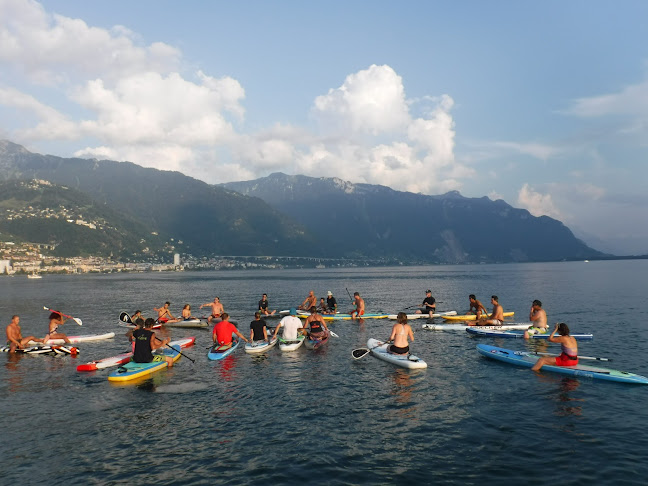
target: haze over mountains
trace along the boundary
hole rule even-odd
[[[595,258],[605,256],[579,240],[560,222],[548,217],[533,217],[528,211],[514,208],[503,201],[492,201],[487,198],[465,198],[455,191],[438,197],[396,191],[384,186],[350,183],[334,178],[316,178],[275,174],[253,181],[229,183],[222,186],[213,186],[179,173],[145,168],[126,162],[88,160],[35,154],[10,141],[0,141],[0,180],[44,180],[82,192],[98,207],[104,206],[109,215],[118,214],[145,233],[157,232],[172,237],[177,244],[176,250],[197,256],[218,255],[241,255],[309,256],[337,258],[379,258],[388,262],[451,263],[535,261]]]

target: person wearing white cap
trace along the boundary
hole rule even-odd
[[[333,314],[337,312],[337,302],[331,291],[327,291],[327,300],[326,300],[329,313],[333,313]]]

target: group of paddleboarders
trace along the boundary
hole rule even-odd
[[[321,297],[318,306],[317,299],[313,290],[311,290],[305,299],[297,308],[299,310],[309,311],[314,306],[321,314],[328,315],[336,314],[338,311],[338,303],[331,290],[328,290],[326,299]],[[349,313],[352,319],[361,318],[365,313],[365,302],[358,292],[354,292],[351,303],[353,308]]]
[[[49,322],[48,331],[44,338],[37,338],[33,336],[23,337],[20,325],[20,319],[19,315],[13,315],[10,323],[6,329],[7,344],[9,347],[9,352],[13,354],[16,350],[26,348],[30,342],[45,343],[51,339],[61,339],[67,344],[71,343],[66,334],[62,333],[59,329],[64,323],[66,319],[59,312],[52,312],[49,317]]]

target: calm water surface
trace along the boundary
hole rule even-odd
[[[116,331],[116,339],[80,345],[80,357],[1,356],[0,393],[2,404],[0,484],[50,483],[117,484],[498,484],[511,481],[526,484],[646,484],[648,443],[648,388],[533,372],[481,358],[474,348],[479,341],[517,349],[545,349],[546,344],[478,339],[461,332],[421,331],[421,321],[412,321],[416,340],[411,349],[428,362],[429,369],[409,372],[369,356],[355,362],[350,350],[365,345],[368,337],[387,338],[391,321],[367,319],[361,324],[342,321],[331,324],[338,336],[321,350],[283,353],[273,348],[267,355],[251,356],[241,351],[221,363],[206,360],[209,331],[170,329],[173,338],[197,335],[197,345],[184,351],[197,362],[182,358],[174,368],[135,385],[117,387],[106,380],[109,370],[77,374],[76,365],[127,351],[127,342],[116,323],[119,312],[141,308],[148,315],[167,299],[177,314],[185,302],[194,308],[218,295],[246,335],[260,294],[267,291],[272,308],[286,308],[301,302],[311,288],[320,297],[331,289],[345,309],[348,302],[346,290],[361,292],[369,310],[395,312],[423,300],[427,287],[432,289],[440,310],[467,310],[469,292],[486,302],[496,293],[505,310],[515,310],[517,321],[526,321],[532,299],[541,299],[551,322],[566,321],[574,332],[594,332],[595,340],[579,344],[582,355],[613,357],[612,368],[648,375],[645,294],[648,287],[648,261],[610,262],[226,272],[123,275],[46,276],[41,280],[0,277],[0,317],[6,326],[12,314],[20,314],[24,335],[45,335],[48,320],[44,305],[84,319],[82,329],[70,321],[64,326],[69,335]]]

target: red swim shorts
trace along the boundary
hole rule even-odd
[[[556,365],[559,366],[574,366],[578,364],[578,359],[574,360],[569,358],[566,354],[562,354],[556,357]]]

